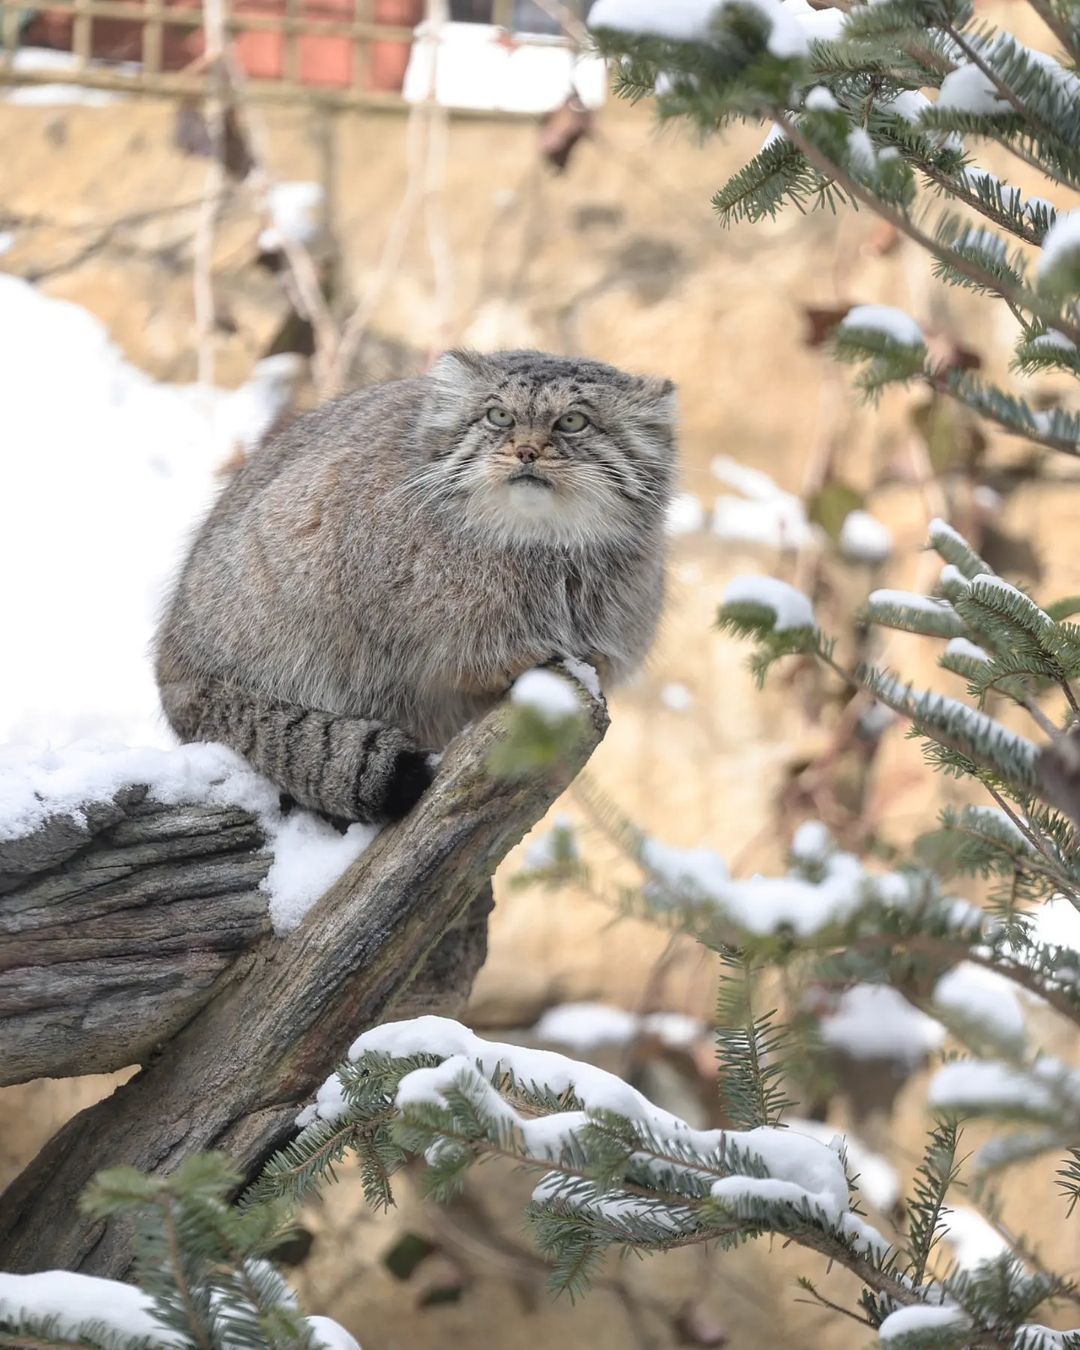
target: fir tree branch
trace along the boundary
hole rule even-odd
[[[162,1213],[162,1225],[176,1288],[189,1323],[188,1330],[199,1350],[214,1350],[212,1335],[204,1325],[194,1301],[193,1293],[187,1280],[175,1219],[173,1196],[163,1188],[154,1199]]]
[[[1035,110],[1031,109],[1001,77],[997,71],[953,24],[946,23],[940,27],[960,48],[971,62],[993,85],[1002,98],[1007,101],[1022,121],[1038,128],[1041,134],[1048,139],[1056,139],[1058,134],[1055,128],[1048,126]],[[1041,165],[1042,172],[1050,174],[1051,170]],[[1066,187],[1076,185],[1059,179]]]
[[[967,187],[966,183],[941,170],[925,159],[913,157],[913,161],[923,175],[935,185],[971,209],[982,215],[1000,228],[1007,230],[1016,237],[1035,247],[1041,246],[1042,236],[1032,226],[999,210]],[[1011,303],[1007,301],[1013,313],[1020,317]],[[1023,326],[1028,327],[1027,320],[1020,318]]]
[[[1059,18],[1052,6],[1044,0],[1027,0],[1030,6],[1069,54],[1074,62],[1080,66],[1080,42],[1077,31],[1072,29]]]
[[[995,952],[989,952],[973,945],[928,934],[911,934],[899,937],[893,932],[861,935],[839,947],[838,951],[884,951],[888,953],[920,952],[932,957],[943,958],[955,965],[965,961],[1004,975],[1012,982],[1040,998],[1071,1023],[1080,1025],[1080,1006],[1064,998],[1059,991],[1050,988],[1038,979],[1036,972]]]
[[[1011,434],[1021,436],[1047,449],[1080,458],[1080,442],[1054,436],[1033,425],[1018,426],[989,398],[974,398],[966,396],[971,389],[986,389],[984,385],[975,384],[966,374],[944,374],[928,368],[919,378],[933,391],[950,398],[975,412],[981,417],[1001,427]],[[1001,296],[1025,331],[1031,331],[1030,323],[1005,295]]]
[[[860,1315],[849,1309],[824,1297],[807,1279],[799,1278],[799,1285],[812,1296],[808,1299],[794,1299],[793,1303],[811,1306],[821,1306],[838,1313],[861,1324],[874,1329],[876,1325],[869,1319]]]
[[[818,149],[803,133],[797,123],[786,109],[777,105],[770,111],[773,118],[789,138],[816,168],[834,178],[842,189],[881,217],[940,262],[963,275],[990,293],[1025,308],[1034,308],[1034,297],[1026,298],[1018,294],[1012,287],[962,255],[944,247],[924,232],[903,213],[875,196],[850,176],[845,169]],[[1046,320],[1080,346],[1080,323],[1056,314]],[[1040,303],[1037,312],[1044,308]]]
[[[984,782],[984,786],[997,805],[1033,847],[1048,860],[1053,868],[1057,862],[1057,854],[1040,834],[1036,833],[1029,823],[1018,815],[1007,800],[992,784]]]

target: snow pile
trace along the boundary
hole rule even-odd
[[[820,863],[821,878],[811,881],[794,871],[780,877],[755,876],[742,880],[730,880],[725,861],[709,848],[679,849],[648,838],[641,847],[640,863],[654,877],[646,892],[657,907],[677,903],[713,905],[729,922],[758,935],[789,929],[803,937],[850,916],[871,892],[886,900],[894,885],[897,889],[892,898],[902,903],[906,896],[902,879],[865,872],[855,855],[837,851],[795,855],[796,861]],[[811,834],[796,837],[794,848],[826,847]]]
[[[915,610],[930,614],[951,614],[956,613],[948,600],[938,597],[924,595],[920,593],[888,588],[880,588],[871,592],[866,601],[871,610],[877,606],[901,607]]]
[[[944,655],[965,658],[984,663],[989,662],[991,658],[984,648],[963,637],[957,637],[949,640],[944,650]]]
[[[877,172],[877,153],[872,140],[864,128],[856,127],[848,133],[846,142],[850,164],[860,174],[869,176]]]
[[[724,539],[759,544],[780,550],[796,550],[812,544],[817,536],[816,528],[808,521],[803,503],[794,495],[783,490],[767,475],[725,456],[713,458],[710,467],[713,475],[739,492],[741,496],[721,495],[713,505],[712,532]]]
[[[1050,329],[1031,341],[1031,347],[1037,350],[1059,351],[1071,355],[1077,351],[1076,343],[1065,335],[1054,329]]]
[[[401,1079],[395,1100],[399,1110],[426,1103],[445,1104],[448,1089],[462,1083],[489,1113],[515,1130],[531,1158],[556,1162],[595,1112],[609,1111],[645,1125],[656,1137],[707,1155],[723,1149],[728,1168],[762,1168],[766,1177],[735,1175],[713,1182],[712,1195],[728,1202],[736,1212],[748,1198],[773,1200],[809,1208],[822,1223],[841,1232],[862,1250],[884,1251],[887,1245],[879,1233],[850,1211],[846,1173],[836,1152],[815,1140],[786,1129],[761,1127],[747,1131],[697,1130],[678,1117],[656,1106],[618,1076],[555,1052],[485,1040],[453,1020],[429,1015],[372,1028],[353,1042],[347,1058],[355,1062],[369,1051],[399,1059],[425,1053],[442,1059],[438,1065],[411,1071]],[[490,1079],[509,1072],[522,1084],[542,1085],[554,1094],[573,1093],[583,1108],[540,1117],[522,1116],[493,1089]],[[300,1126],[340,1119],[339,1090],[326,1086],[326,1093],[297,1119]],[[545,1200],[558,1193],[547,1179],[533,1196]]]
[[[961,962],[940,978],[934,988],[932,1002],[946,1014],[951,1014],[960,1028],[984,1029],[996,1040],[1019,1048],[1024,1042],[1026,1031],[1024,1016],[1012,982],[1001,974],[970,962]]]
[[[145,1339],[149,1345],[170,1348],[177,1344],[177,1333],[155,1316],[153,1301],[135,1286],[108,1279],[60,1271],[49,1271],[28,1275],[0,1274],[0,1320],[18,1318],[54,1319],[57,1334],[74,1337],[82,1326],[93,1324],[114,1335]],[[328,1318],[319,1316],[305,1319],[313,1337],[313,1343],[322,1350],[360,1350],[358,1343],[342,1326]]]
[[[882,700],[912,709],[909,714],[916,723],[923,719],[950,719],[966,735],[974,741],[987,739],[999,749],[1006,750],[1017,756],[1023,766],[1033,772],[1040,753],[1034,743],[1000,724],[986,714],[956,700],[928,691],[921,693],[891,677],[885,677],[879,684],[878,691]]]
[[[677,682],[670,682],[663,685],[660,691],[660,698],[663,705],[672,711],[681,713],[689,710],[694,704],[694,697],[687,685]]]
[[[1040,281],[1048,280],[1060,270],[1080,269],[1080,209],[1058,215],[1044,237],[1037,265],[1037,273]]]
[[[0,1274],[0,1319],[18,1317],[56,1318],[59,1334],[74,1335],[82,1324],[100,1323],[113,1333],[136,1337],[144,1337],[159,1345],[173,1345],[176,1334],[155,1316],[152,1299],[136,1287],[116,1281],[61,1271],[48,1271],[30,1275]]]
[[[880,334],[905,347],[916,347],[925,346],[925,338],[917,322],[901,309],[877,304],[856,305],[846,314],[840,325],[841,329],[873,332]]]
[[[580,716],[583,710],[581,703],[571,684],[552,671],[538,668],[526,672],[515,681],[510,692],[511,701],[518,706],[530,708],[548,723],[557,723],[569,717]]]
[[[830,90],[821,84],[810,89],[804,98],[804,108],[809,111],[833,111],[838,110],[839,105]]]
[[[819,1028],[823,1041],[834,1049],[842,1051],[854,1059],[881,1059],[894,1060],[912,1067],[922,1062],[929,1053],[940,1046],[946,1034],[943,1026],[914,1007],[897,991],[886,985],[857,984],[843,993],[833,1011],[820,1018]]]
[[[423,104],[431,98],[444,107],[525,113],[547,113],[561,104],[572,88],[588,109],[602,106],[607,94],[606,63],[596,55],[575,53],[562,38],[531,33],[509,43],[503,30],[496,25],[468,22],[445,22],[434,27],[424,22],[417,27],[402,90],[406,102]]]
[[[904,90],[891,99],[882,99],[878,105],[879,109],[890,112],[912,124],[918,122],[925,108],[932,106],[925,95],[918,91],[910,90]]]
[[[791,1130],[817,1140],[829,1147],[840,1156],[846,1156],[848,1173],[853,1177],[862,1196],[877,1209],[886,1212],[891,1211],[900,1198],[901,1190],[899,1174],[887,1159],[871,1150],[857,1137],[847,1132],[841,1132],[824,1122],[785,1116],[785,1124]]]
[[[985,1112],[1018,1110],[1031,1115],[1054,1115],[1070,1107],[1074,1110],[1080,1103],[1080,1070],[1070,1069],[1054,1058],[1042,1055],[1024,1071],[999,1061],[961,1061],[948,1064],[939,1069],[931,1083],[928,1098],[929,1105],[947,1110]]]
[[[667,0],[662,5],[650,0],[598,0],[590,14],[589,25],[592,29],[606,28],[660,37],[675,41],[700,42],[710,41],[715,21],[728,3],[740,3],[755,10],[770,27],[766,47],[771,54],[783,59],[807,55],[811,40],[830,41],[839,37],[845,22],[845,15],[839,10],[816,10],[805,0]]]
[[[352,824],[343,836],[326,822],[304,811],[282,815],[278,788],[252,770],[245,761],[225,746],[210,744],[185,745],[170,750],[113,747],[83,740],[58,750],[0,746],[0,839],[21,837],[39,827],[50,815],[69,814],[79,821],[86,819],[79,808],[88,803],[108,801],[127,786],[146,785],[151,798],[164,804],[197,803],[241,807],[258,817],[274,859],[261,885],[268,895],[268,909],[275,932],[282,936],[296,928],[314,902],[368,846],[378,832],[375,826]]]
[[[1045,626],[1053,626],[1053,621],[1049,615],[1038,607],[1030,597],[1013,585],[997,575],[990,573],[981,573],[970,582],[973,596],[982,599],[986,602],[988,593],[997,593],[1026,603],[1035,613],[1041,623]]]
[[[281,249],[287,239],[306,247],[318,236],[324,193],[320,183],[305,181],[288,181],[271,185],[267,195],[267,205],[271,223],[260,233],[257,243],[260,251],[273,252]]]
[[[1044,903],[1034,911],[1031,932],[1032,939],[1045,944],[1080,951],[1080,913],[1068,899],[1059,895]]]
[[[773,632],[801,629],[816,629],[816,622],[810,600],[803,592],[775,578],[745,575],[734,578],[727,586],[722,601],[724,605],[750,604],[771,610],[774,615]]]
[[[1010,1249],[1008,1244],[996,1230],[974,1209],[963,1205],[947,1210],[942,1217],[944,1242],[950,1247],[953,1259],[961,1269],[969,1270],[985,1262],[993,1260]]]
[[[829,830],[822,822],[815,820],[808,820],[801,823],[795,831],[790,848],[791,857],[801,863],[822,863],[834,852],[835,846]]]
[[[564,1004],[548,1009],[531,1029],[531,1034],[539,1039],[564,1046],[578,1053],[584,1053],[604,1047],[628,1045],[645,1036],[654,1036],[664,1044],[677,1049],[693,1044],[705,1034],[705,1027],[701,1020],[677,1013],[665,1012],[642,1015],[598,1003],[581,1002]]]
[[[75,105],[87,107],[107,106],[123,100],[127,95],[110,90],[96,89],[60,81],[24,84],[8,90],[0,99],[8,103],[41,107]],[[15,73],[50,72],[59,76],[84,68],[81,59],[71,52],[50,49],[18,46],[8,57]],[[91,59],[85,64],[90,70],[101,69],[126,76],[136,76],[140,66],[131,62],[107,62]]]
[[[694,533],[703,529],[706,517],[705,507],[696,496],[686,491],[674,495],[668,506],[666,516],[666,528],[668,533],[677,536]]]
[[[560,663],[570,676],[583,686],[594,699],[602,699],[602,692],[598,674],[595,668],[588,663],[573,657],[564,657]]]
[[[680,898],[720,901],[729,878],[726,862],[718,853],[707,847],[681,849],[650,838],[643,842],[640,854],[640,865],[662,884],[679,894]]]
[[[81,737],[137,745],[169,745],[147,654],[156,618],[191,531],[220,485],[213,472],[240,444],[249,444],[281,409],[283,386],[295,371],[296,357],[272,358],[258,368],[249,384],[235,391],[161,385],[125,360],[98,321],[77,305],[45,297],[22,280],[0,273],[0,367],[4,372],[4,442],[9,448],[0,471],[0,569],[20,582],[5,589],[5,619],[10,632],[34,633],[34,641],[21,643],[19,658],[0,667],[0,739],[59,745]]]
[[[968,1318],[958,1306],[951,1304],[935,1305],[918,1304],[900,1309],[886,1317],[878,1329],[879,1340],[885,1344],[921,1333],[928,1334],[948,1328],[962,1328],[968,1324]]]
[[[848,513],[842,524],[838,540],[841,553],[849,560],[871,564],[880,564],[891,556],[893,549],[893,536],[886,526],[871,514],[863,510],[855,510]]]
[[[939,109],[948,109],[953,111],[986,115],[1002,114],[1010,111],[1010,104],[998,92],[993,83],[978,67],[971,63],[963,63],[947,74],[941,84],[936,105]]]
[[[977,259],[992,267],[1000,267],[1006,265],[1008,248],[1006,240],[992,231],[981,226],[962,230],[951,243],[954,248],[976,255]]]

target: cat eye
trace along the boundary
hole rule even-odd
[[[555,421],[554,426],[556,430],[573,433],[582,431],[589,423],[589,419],[582,413],[578,411],[571,411],[562,415]]]
[[[499,428],[506,428],[512,425],[514,420],[512,415],[505,409],[497,406],[488,409],[486,413],[486,420],[492,425]]]

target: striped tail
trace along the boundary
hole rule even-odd
[[[182,740],[224,742],[301,805],[340,820],[374,823],[399,819],[409,811],[432,780],[428,756],[399,728],[375,721],[305,709],[247,693],[215,681],[180,681],[161,684],[161,699],[169,722]]]

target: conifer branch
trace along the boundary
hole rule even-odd
[[[804,135],[794,118],[783,107],[775,106],[770,113],[788,137],[817,169],[831,177],[852,197],[869,208],[940,262],[955,270],[986,291],[1018,306],[1041,314],[1068,338],[1080,345],[1080,323],[1060,315],[1033,296],[1022,295],[1015,289],[972,261],[953,250],[945,248],[919,228],[907,215],[875,196],[852,178],[842,166],[821,151]]]
[[[1061,20],[1047,0],[1027,0],[1030,6],[1060,43],[1063,48],[1077,65],[1080,65],[1080,28],[1074,29]]]

